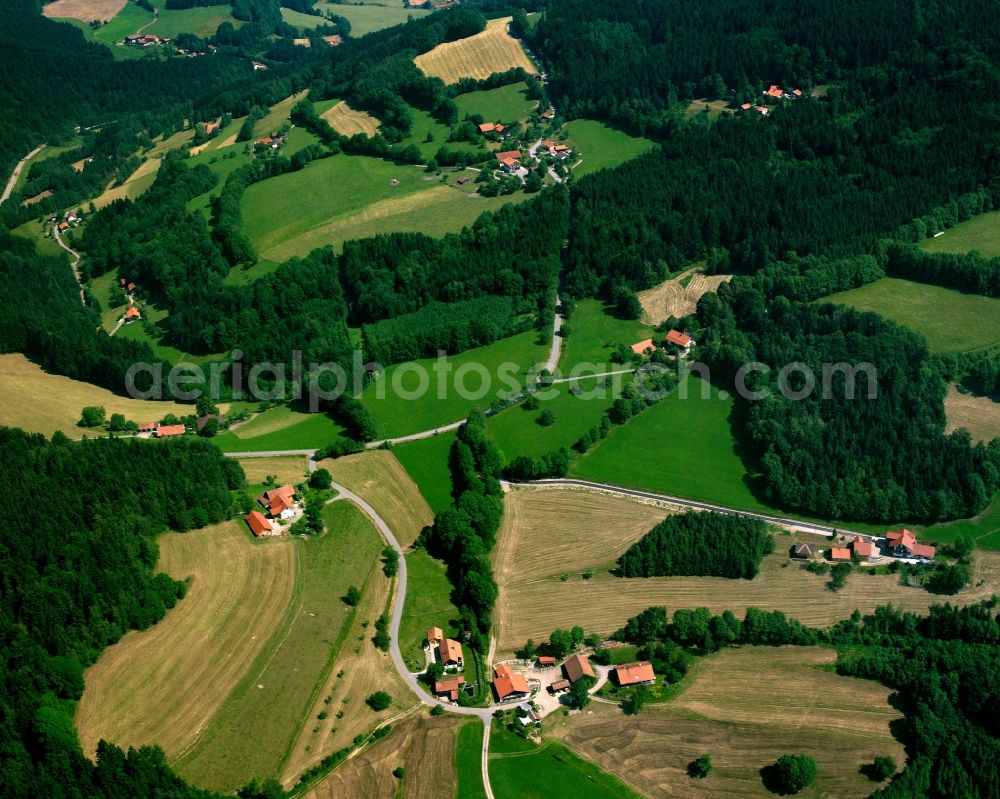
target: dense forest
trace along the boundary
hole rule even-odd
[[[57,433],[52,440],[0,427],[0,460],[7,485],[18,496],[20,505],[0,533],[0,623],[0,748],[3,752],[4,796],[32,799],[36,797],[204,797],[209,794],[188,787],[171,773],[160,750],[147,747],[125,753],[113,746],[102,744],[95,764],[83,756],[73,724],[74,707],[83,690],[83,670],[129,629],[142,629],[156,623],[184,594],[185,585],[163,574],[154,574],[158,551],[154,536],[168,528],[183,530],[219,522],[231,516],[231,491],[244,484],[241,468],[208,443],[196,440],[150,443],[132,440],[98,439],[74,443]]]
[[[757,575],[761,558],[773,549],[773,541],[767,533],[764,522],[746,517],[708,512],[688,512],[667,517],[627,550],[618,560],[618,573],[624,577],[643,577],[685,575],[714,576],[736,579],[752,579]]]

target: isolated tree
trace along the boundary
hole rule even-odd
[[[688,764],[687,769],[689,776],[696,778],[704,778],[712,771],[712,762],[710,754],[705,754],[692,761]]]
[[[779,793],[794,794],[811,785],[817,775],[817,766],[814,758],[806,755],[783,755],[777,759],[774,765],[774,787]]]
[[[319,468],[309,476],[309,486],[315,489],[322,490],[329,489],[332,484],[332,478],[328,470],[324,468]]]
[[[366,703],[375,711],[382,711],[389,707],[392,701],[390,695],[384,691],[376,691],[366,699]]]
[[[210,396],[203,394],[196,400],[196,411],[198,416],[202,416],[212,414],[218,414],[219,412],[218,407]]]
[[[876,756],[872,764],[866,769],[869,777],[874,781],[882,781],[890,777],[896,772],[897,766],[895,759],[890,756]]]
[[[433,716],[440,716],[444,714],[445,710],[443,706],[439,704],[437,704],[432,707],[430,714]]]
[[[90,428],[102,426],[105,423],[106,413],[104,406],[85,406],[82,411],[78,426]]]
[[[111,415],[108,426],[109,431],[116,432],[120,432],[126,430],[127,422],[123,414],[116,413]]]
[[[404,767],[399,766],[394,769],[392,773],[395,778],[401,780],[403,779],[405,772]]]
[[[547,427],[555,423],[555,414],[551,409],[547,409],[542,411],[537,420],[537,421],[540,426]]]
[[[361,591],[355,586],[351,585],[342,599],[348,606],[356,606],[361,598]]]

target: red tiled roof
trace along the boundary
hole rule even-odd
[[[525,677],[521,674],[512,671],[509,676],[501,676],[494,680],[492,684],[498,699],[501,700],[513,694],[525,694],[530,692],[530,688]]]
[[[127,288],[130,292],[131,291],[135,289],[136,285],[134,282],[130,282],[129,284],[128,282]]]
[[[656,350],[656,348],[651,338],[631,345],[632,352],[638,355],[644,355],[647,351],[651,352]]]
[[[556,658],[549,656],[539,656],[536,661],[541,665],[554,665],[556,661]]]
[[[911,548],[911,553],[913,556],[920,557],[932,558],[935,556],[936,550],[935,546],[916,543]]]
[[[502,162],[506,159],[510,159],[519,160],[521,157],[521,150],[512,150],[510,151],[505,151],[496,153],[497,160]]]
[[[443,638],[443,632],[441,628],[435,627],[428,628],[426,639],[431,643],[439,643]]]
[[[679,347],[686,347],[694,341],[690,336],[677,330],[671,329],[667,335],[667,341],[672,344]]]
[[[494,127],[495,132],[502,133],[504,129],[505,131],[505,127],[504,125],[500,123],[496,123],[495,128]]]
[[[861,557],[871,557],[876,554],[876,549],[874,545],[871,541],[856,536],[855,538],[851,543],[851,547],[856,554]]]
[[[438,647],[440,662],[444,664],[456,663],[462,659],[462,649],[460,644],[456,641],[452,639],[443,639]]]
[[[767,115],[769,113],[769,109],[765,106],[754,106],[754,110],[763,115]]]
[[[776,85],[771,85],[765,94],[770,97],[778,98],[782,97],[784,93],[780,87]]]
[[[569,680],[565,679],[553,682],[549,687],[551,691],[556,691],[568,689],[570,686]]]
[[[157,437],[163,437],[183,435],[185,431],[185,428],[183,424],[178,424],[174,425],[168,425],[160,426],[157,430]]]
[[[492,132],[496,129],[495,123],[489,122],[487,123],[483,123],[479,125],[480,132],[484,133],[488,132]]]
[[[830,549],[830,560],[851,560],[851,549],[834,547]]]
[[[748,110],[752,107],[750,103],[744,103],[740,106],[742,110]]]
[[[457,698],[457,694],[458,688],[466,682],[464,676],[458,676],[435,681],[434,686],[434,694],[440,694],[447,693],[453,696],[453,698]]]
[[[342,37],[339,35],[326,35],[322,37],[323,41],[327,43],[331,47],[335,47],[342,43]]]
[[[244,518],[250,528],[252,533],[256,536],[260,536],[271,532],[271,525],[259,511],[252,511]]]
[[[284,496],[280,495],[272,500],[269,508],[271,516],[279,516],[284,510],[292,508],[292,502]]]
[[[795,89],[791,92],[796,96],[801,96],[803,93],[801,89]]]
[[[626,686],[655,680],[655,675],[652,665],[648,662],[638,662],[636,663],[622,665],[615,668],[614,672],[617,683],[622,686]]]
[[[914,533],[904,528],[899,530],[888,532],[886,537],[891,545],[900,545],[911,550],[916,543],[916,537]]]
[[[514,166],[517,162],[517,160],[513,158],[504,158],[500,159],[502,164],[506,165],[506,166],[510,167]]]
[[[563,664],[563,670],[566,676],[571,682],[575,682],[584,676],[595,677],[594,671],[589,661],[585,656],[578,654],[573,654]]]
[[[140,432],[149,432],[157,430],[159,426],[159,422],[155,421],[147,421],[139,424],[138,428]]]

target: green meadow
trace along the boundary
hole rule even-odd
[[[47,236],[43,225],[36,220],[31,220],[11,230],[12,234],[34,240],[37,248],[40,253],[47,255],[59,257],[65,257],[65,252],[51,236]]]
[[[564,745],[551,740],[529,752],[492,755],[489,762],[490,782],[496,799],[562,799],[570,797],[574,799],[642,799],[640,795],[619,780],[578,755]]]
[[[398,437],[445,425],[463,418],[474,408],[486,409],[498,395],[520,387],[527,370],[534,365],[544,363],[548,353],[548,346],[538,344],[538,332],[528,331],[447,358],[441,369],[433,371],[438,359],[430,358],[391,366],[363,391],[361,397],[378,425],[378,438]],[[467,392],[479,398],[463,398],[456,389],[460,380]],[[488,386],[480,375],[479,365],[489,373]],[[509,365],[500,376],[499,367]],[[484,385],[489,391],[479,391]]]
[[[924,240],[919,246],[924,250],[930,252],[966,253],[975,250],[987,257],[1000,257],[1000,211],[993,211],[979,215],[959,224],[936,237]]]
[[[462,725],[459,731],[456,748],[455,765],[457,781],[457,790],[456,795],[462,799],[485,799],[486,796],[483,785],[481,765],[481,754],[483,734],[482,725],[477,721],[471,720]]]
[[[574,148],[573,162],[582,157],[582,163],[572,171],[575,177],[579,178],[605,168],[615,167],[655,147],[654,142],[643,138],[635,137],[596,121],[583,119],[577,119],[566,123],[565,128],[568,135],[568,143]]]
[[[449,461],[451,447],[456,438],[455,431],[393,446],[393,451],[417,486],[421,494],[435,514],[446,509],[452,504],[452,484]]]
[[[432,12],[422,8],[404,8],[401,2],[390,2],[338,3],[320,2],[314,7],[321,12],[329,12],[347,19],[351,22],[351,36],[360,37],[372,32],[404,23],[411,18],[419,18]],[[298,25],[297,21],[289,24]]]
[[[436,120],[429,112],[411,106],[410,111],[413,121],[408,135],[401,140],[398,146],[402,148],[412,144],[418,148],[425,159],[433,158],[442,146],[454,151],[461,152],[475,152],[480,149],[480,145],[467,142],[447,142],[451,130],[448,126]]]
[[[423,646],[427,630],[433,626],[440,627],[447,636],[454,637],[460,633],[455,623],[460,615],[451,600],[452,586],[447,577],[445,564],[433,558],[423,549],[416,549],[405,555],[408,573],[408,583],[399,636],[399,643],[402,656],[409,666],[414,669],[422,668],[425,662]]]
[[[559,368],[562,375],[567,375],[576,364],[587,363],[604,366],[610,371],[622,368],[621,364],[611,364],[610,355],[622,344],[629,346],[654,336],[654,329],[638,320],[626,320],[618,319],[606,310],[600,300],[588,299],[579,302],[568,321],[569,335],[565,336]]]
[[[162,37],[173,39],[180,33],[191,33],[203,38],[211,37],[223,22],[228,22],[238,29],[243,23],[232,16],[230,5],[216,5],[177,10],[166,9],[166,0],[151,0],[158,11],[157,21],[143,32],[152,33]]]
[[[489,90],[475,91],[459,95],[454,98],[461,119],[468,115],[481,115],[485,120],[511,123],[525,120],[538,103],[527,96],[527,88],[523,82]]]
[[[851,306],[861,311],[871,311],[912,329],[925,337],[931,351],[937,353],[963,352],[978,349],[1000,343],[1000,299],[964,293],[952,289],[894,278],[885,278],[855,289],[835,294],[820,301]]]
[[[233,429],[221,433],[212,440],[225,452],[284,450],[289,449],[314,449],[328,445],[341,436],[343,429],[326,414],[301,412],[287,405],[281,405],[257,414],[248,421],[239,424]]]

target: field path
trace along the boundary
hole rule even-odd
[[[484,724],[484,733],[481,764],[484,787],[488,799],[494,799],[488,776],[488,755],[492,713],[491,708],[476,708],[460,707],[444,703],[428,696],[419,684],[416,675],[410,672],[403,659],[399,645],[399,634],[408,581],[407,565],[403,550],[392,530],[370,504],[344,486],[334,482],[331,487],[339,493],[330,502],[346,500],[353,503],[371,520],[390,546],[399,554],[398,582],[395,590],[389,631],[391,642],[390,655],[395,668],[403,680],[424,705],[430,706],[441,705],[446,711],[462,715],[478,717]],[[316,467],[310,459],[310,471]]]
[[[43,143],[38,146],[19,161],[15,167],[4,189],[2,196],[0,196],[0,204],[8,200],[24,168],[31,159],[39,152],[47,146]]]
[[[70,265],[75,279],[79,287],[79,293],[81,304],[86,305],[83,287],[78,266],[80,259],[80,254],[64,243],[60,235],[58,224],[53,229],[54,238],[60,247],[70,254],[71,259]]]

